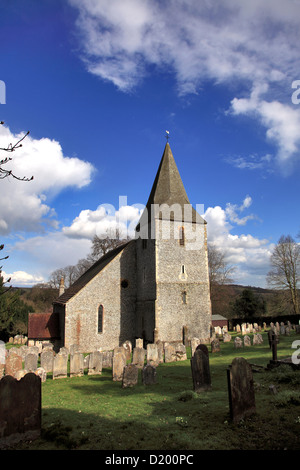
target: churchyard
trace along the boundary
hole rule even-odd
[[[14,449],[49,450],[63,449],[96,450],[247,450],[300,450],[300,371],[283,364],[273,368],[269,367],[275,352],[269,344],[268,330],[261,330],[259,342],[254,332],[230,332],[230,337],[221,334],[219,344],[209,344],[196,354],[200,369],[192,371],[191,362],[192,354],[191,347],[186,347],[186,357],[183,350],[179,361],[158,363],[146,374],[142,366],[132,368],[133,352],[124,360],[127,365],[127,382],[120,378],[117,371],[104,362],[97,372],[99,365],[97,354],[88,362],[81,357],[71,358],[69,354],[61,368],[63,374],[55,378],[53,371],[41,377],[41,432],[40,437],[14,445]],[[253,395],[249,398],[250,413],[233,420],[228,382],[239,362],[247,362]],[[295,341],[300,341],[300,334],[294,328],[286,334],[283,330],[276,345],[276,353],[278,360],[289,358],[296,352]],[[204,387],[195,387],[195,380],[206,382]],[[237,378],[231,392],[235,395],[234,387],[240,387]],[[40,366],[41,355],[35,365]],[[201,363],[206,354],[208,361]],[[241,339],[242,344],[238,345],[237,337]],[[151,351],[153,362],[156,355]],[[251,340],[244,342],[246,336]],[[145,354],[144,367],[147,360]]]

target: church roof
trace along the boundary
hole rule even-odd
[[[146,209],[142,215],[136,230],[138,230],[140,225],[150,222],[153,215],[153,209],[154,205],[160,206],[165,204],[169,207],[176,205],[181,209],[181,215],[180,219],[184,222],[190,222],[206,223],[205,221],[196,211],[191,205],[178,170],[176,163],[169,144],[167,141],[160,163],[149,197],[148,201],[146,205]],[[170,220],[177,220],[176,215],[171,212]],[[184,212],[185,207],[189,207],[189,209]],[[161,214],[159,218],[163,218]]]
[[[106,266],[129,244],[135,242],[135,240],[130,240],[132,241],[127,242],[108,252],[104,255],[96,262],[83,274],[59,297],[54,301],[54,304],[65,304],[87,284],[91,280]]]

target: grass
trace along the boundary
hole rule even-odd
[[[261,372],[254,372],[256,408],[256,414],[234,425],[230,420],[226,370],[236,356],[244,356],[250,363],[266,367],[272,356],[268,344],[267,335],[263,332],[263,344],[235,350],[233,344],[233,340],[229,343],[221,343],[221,352],[209,355],[212,384],[212,390],[198,394],[193,391],[189,352],[188,360],[174,363],[162,364],[157,367],[157,385],[143,386],[140,375],[138,385],[133,388],[122,388],[121,382],[112,382],[112,373],[110,369],[104,369],[101,376],[87,376],[53,380],[50,375],[42,385],[42,433],[40,438],[32,442],[19,444],[16,449],[53,450],[62,449],[97,450],[239,450],[278,450],[283,449],[300,450],[300,371],[294,371],[288,366],[282,366],[271,371],[257,368]],[[299,339],[294,333],[289,336],[281,336],[278,348],[278,359],[290,356],[295,350],[291,348],[292,341]],[[270,384],[277,391],[275,395],[270,390]]]

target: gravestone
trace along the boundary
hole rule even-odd
[[[135,347],[138,348],[143,348],[143,339],[139,338],[138,337],[135,341]]]
[[[167,363],[171,362],[175,362],[176,360],[176,354],[175,345],[171,343],[166,343],[165,346],[165,362]]]
[[[28,373],[22,379],[18,380],[9,375],[2,378],[0,382],[0,421],[1,425],[0,444],[0,448],[4,449],[9,446],[13,446],[24,440],[32,440],[38,438],[41,432],[41,379],[33,373]]]
[[[236,337],[234,340],[234,347],[235,349],[242,348],[243,346],[243,341],[240,337]]]
[[[53,379],[58,379],[67,377],[68,356],[67,354],[60,353],[55,356],[54,355],[53,366]]]
[[[132,387],[136,385],[138,382],[138,367],[134,364],[129,364],[124,367],[122,384],[122,388]]]
[[[223,342],[230,342],[231,340],[231,336],[228,332],[224,332],[226,333],[223,333]]]
[[[156,384],[156,367],[153,366],[149,364],[147,364],[142,370],[142,383],[145,385],[151,385]]]
[[[34,373],[40,377],[41,381],[41,382],[45,382],[47,377],[47,374],[44,368],[40,367],[39,368],[38,367]]]
[[[251,340],[250,336],[246,335],[244,337],[244,346],[247,347],[251,346]]]
[[[89,357],[88,370],[88,375],[101,375],[102,373],[103,362],[102,361],[102,352],[98,351],[93,351],[95,352],[90,353]]]
[[[105,368],[112,368],[112,365],[113,351],[103,351],[102,354],[102,367]]]
[[[84,375],[84,365],[83,354],[79,352],[75,352],[72,354],[70,354],[70,377],[79,377]]]
[[[53,351],[49,349],[44,349],[46,350],[43,350],[40,356],[41,367],[48,373],[53,371],[53,367],[54,355]]]
[[[206,391],[211,389],[211,380],[209,362],[209,355],[206,347],[206,352],[203,347],[201,349],[197,348],[191,360],[191,365],[193,384],[194,391],[198,393],[202,391]]]
[[[114,350],[112,371],[113,381],[122,381],[124,368],[126,365],[126,356],[125,352],[119,351],[118,352],[118,347]]]
[[[178,342],[176,343],[175,344],[175,351],[176,361],[182,361],[187,359],[186,350],[186,346],[182,343]]]
[[[11,355],[10,353],[6,359],[5,368],[5,375],[9,375],[14,377],[17,371],[22,369],[22,358],[20,355],[12,353]]]
[[[126,352],[126,360],[130,360],[131,359],[132,345],[130,341],[128,340],[124,342],[123,345],[122,345]]]
[[[138,367],[138,368],[142,369],[144,366],[146,351],[144,348],[141,348],[137,347],[133,349],[133,354],[132,363]]]
[[[230,412],[230,416],[233,422],[237,423],[241,420],[255,413],[256,411],[253,375],[251,366],[243,357],[238,357],[233,360],[231,365],[227,370],[227,376]]]
[[[213,353],[220,352],[220,343],[219,339],[216,339],[211,342],[211,352]]]
[[[159,362],[158,354],[158,350],[157,345],[153,343],[149,343],[148,345],[147,343],[147,364],[157,366]]]
[[[158,354],[158,363],[163,363],[164,361],[164,347],[162,341],[158,340],[156,343]]]

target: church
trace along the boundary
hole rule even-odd
[[[143,338],[145,344],[160,341],[165,342],[180,341],[196,337],[203,342],[209,342],[212,321],[211,312],[208,266],[206,222],[190,204],[169,144],[167,141],[147,203],[135,231],[135,238],[112,250],[103,256],[91,267],[71,286],[62,293],[53,304],[53,313],[58,319],[60,345],[68,347],[73,344],[78,344],[81,352],[89,352],[99,349],[110,350],[129,340],[135,345],[135,338]]]

